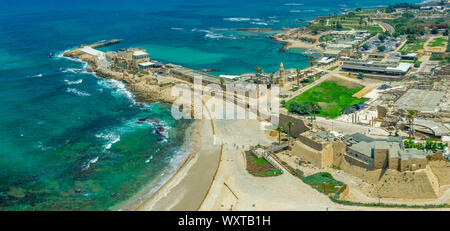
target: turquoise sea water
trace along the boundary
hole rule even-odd
[[[105,210],[129,198],[146,185],[168,176],[169,170],[175,167],[185,154],[180,150],[184,140],[184,132],[191,121],[176,121],[171,118],[169,105],[154,103],[144,105],[137,103],[120,82],[100,79],[83,71],[84,64],[59,57],[63,51],[80,44],[115,38],[123,39],[123,43],[106,49],[137,46],[147,48],[152,58],[165,62],[180,64],[195,69],[209,68],[218,70],[213,74],[239,74],[253,71],[256,65],[267,71],[275,71],[282,60],[286,68],[306,67],[309,61],[298,52],[278,52],[282,45],[267,38],[267,34],[246,33],[229,30],[235,28],[266,27],[275,29],[303,25],[295,22],[296,18],[312,19],[317,16],[359,7],[366,8],[386,6],[386,1],[376,0],[315,0],[302,1],[296,0],[248,1],[226,0],[212,1],[152,0],[107,1],[3,0],[0,4],[0,137],[0,210]],[[153,131],[156,126],[164,126],[168,131],[168,139],[158,142],[158,137]],[[149,117],[161,120],[157,124],[137,123],[139,119]],[[388,3],[404,2],[395,0]]]

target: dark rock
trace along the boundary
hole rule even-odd
[[[146,122],[154,123],[158,123],[161,121],[158,119],[150,117],[145,117],[147,118],[142,118],[137,120],[141,122],[147,121]]]

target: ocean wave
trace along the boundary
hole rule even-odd
[[[153,158],[153,155],[149,157],[145,162],[145,163],[149,163]]]
[[[136,104],[136,102],[134,98],[134,95],[127,89],[125,84],[119,81],[111,79],[102,79],[97,82],[97,83],[102,86],[109,88],[113,90],[113,94],[116,94],[127,97],[133,104]]]
[[[265,22],[250,22],[251,24],[260,25],[268,26],[269,24]]]
[[[305,4],[301,3],[286,3],[283,5],[288,6],[301,6]]]
[[[120,141],[120,135],[119,135],[115,133],[108,133],[106,134],[102,133],[98,133],[100,134],[96,134],[95,136],[100,139],[106,140],[107,143],[104,146],[105,150],[109,150],[112,146],[114,144]]]
[[[66,91],[70,93],[72,93],[79,96],[91,96],[91,94],[81,91],[78,90],[74,88],[67,88]]]
[[[82,166],[82,171],[84,171],[90,168],[90,165],[96,163],[98,161],[99,157],[98,156],[96,157],[95,158],[90,160],[85,164]]]
[[[183,28],[173,27],[170,28],[173,30],[179,30],[177,31],[182,30],[183,30]]]
[[[238,17],[234,18],[224,18],[225,21],[239,22],[252,21],[263,21],[262,19],[258,18],[249,18],[241,17]]]
[[[43,74],[41,73],[39,74],[27,76],[29,78],[39,78],[43,77]]]
[[[82,83],[84,81],[81,79],[74,81],[70,81],[66,79],[64,80],[67,86],[68,85],[77,85]]]
[[[69,73],[69,72],[78,74],[81,73],[86,73],[85,69],[83,68],[84,69],[74,68],[60,68],[60,71],[63,73]]]
[[[76,62],[83,63],[85,62],[78,58],[76,58],[68,57],[64,56],[64,53],[71,50],[75,49],[77,47],[72,47],[72,48],[62,51],[55,53],[52,57],[55,59],[65,59],[70,60]]]
[[[231,35],[226,35],[218,33],[214,33],[213,31],[225,31],[230,29],[218,28],[212,28],[209,30],[203,29],[199,29],[195,28],[190,31],[197,32],[201,32],[205,33],[204,38],[207,39],[230,39],[235,40],[233,39],[238,39],[238,37],[234,35],[230,34]]]
[[[311,9],[308,9],[304,10],[290,10],[291,13],[295,13],[306,12],[316,12],[316,10]]]

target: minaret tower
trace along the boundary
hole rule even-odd
[[[279,76],[280,74],[279,83],[280,87],[284,87],[284,83],[286,82],[284,70],[284,66],[282,62],[280,63]]]

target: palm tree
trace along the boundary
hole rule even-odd
[[[411,139],[414,136],[414,132],[413,123],[416,113],[414,110],[409,110],[407,115],[406,116],[407,121],[408,119],[409,127],[409,135]]]
[[[276,129],[278,132],[278,138],[279,142],[277,143],[281,144],[281,132],[283,132],[283,128],[280,126],[279,125]]]
[[[359,72],[357,78],[362,80],[363,78],[364,80],[365,75],[364,74],[360,72],[360,74]]]
[[[299,86],[300,85],[300,81],[301,69],[299,68],[296,69],[297,79],[297,85]]]
[[[291,127],[295,124],[291,121],[289,121],[287,122],[288,128],[289,136],[292,140],[291,131]]]
[[[317,111],[319,108],[318,104],[314,103],[311,103],[311,108],[313,113],[313,117],[315,121],[315,115]]]
[[[270,84],[274,83],[273,82],[274,75],[272,72],[269,76],[270,80]]]

